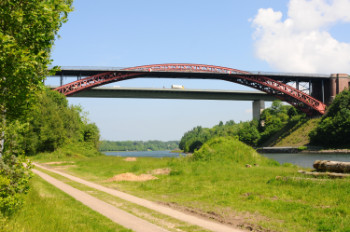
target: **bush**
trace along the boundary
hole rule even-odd
[[[207,162],[214,161],[226,162],[230,162],[238,164],[258,164],[260,165],[269,163],[270,161],[266,158],[257,153],[253,148],[245,144],[237,139],[233,137],[218,137],[210,140],[206,143],[197,151],[195,151],[192,157],[192,160],[197,161],[203,161]]]
[[[96,125],[88,122],[82,115],[82,111],[80,107],[76,106],[69,106],[67,99],[61,94],[46,88],[37,97],[37,104],[32,106],[25,118],[8,123],[5,135],[5,150],[17,156],[25,153],[27,155],[34,155],[40,152],[52,152],[69,143],[76,143],[93,144],[95,151],[99,144],[99,131]]]
[[[13,155],[7,155],[0,158],[0,212],[2,216],[7,216],[13,214],[23,203],[23,194],[27,193],[29,189],[29,180],[31,176],[29,172],[30,166],[28,162],[27,167],[24,167],[21,161]]]
[[[310,132],[310,143],[314,145],[318,145],[326,147],[343,147],[350,148],[350,90],[346,90],[339,94],[338,94],[333,102],[330,106],[327,113],[322,117],[321,121],[318,126],[314,130]]]

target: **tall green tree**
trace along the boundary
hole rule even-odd
[[[72,9],[72,0],[1,0],[0,3],[0,107],[0,140],[3,141],[4,133],[6,125],[22,116],[35,98],[32,98],[42,86],[42,82],[49,73],[48,66],[51,62],[50,57],[50,53],[56,34],[61,26],[67,19],[67,15]],[[0,151],[2,153],[2,145]]]
[[[335,148],[340,147],[350,148],[350,90],[346,90],[338,94],[326,113],[322,118],[319,124],[309,135],[311,144],[327,147]]]
[[[25,114],[33,104],[37,98],[35,96],[43,86],[42,82],[49,73],[48,66],[51,62],[50,57],[50,53],[54,40],[59,28],[67,19],[67,14],[71,11],[72,0],[0,0],[0,187],[0,220],[3,215],[10,214],[20,206],[20,196],[28,190],[28,184],[29,174],[21,162],[12,154],[21,152],[16,148],[21,148],[25,141],[21,135],[27,131],[28,125]],[[4,142],[4,138],[7,138],[6,143],[9,147],[9,151],[3,155]]]
[[[37,103],[31,109],[27,116],[28,125],[20,131],[17,128],[18,139],[17,140],[21,142],[21,147],[25,149],[26,155],[33,155],[42,152],[52,152],[68,144],[76,144],[80,143],[97,149],[99,144],[99,130],[95,124],[89,123],[87,119],[82,116],[82,109],[78,106],[70,106],[66,97],[56,91],[46,88],[38,97]],[[6,151],[10,149],[15,150],[16,146],[8,147],[12,144],[7,141],[5,144]]]

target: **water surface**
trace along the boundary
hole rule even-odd
[[[350,162],[350,154],[333,154],[315,153],[311,154],[305,153],[265,153],[261,154],[267,157],[275,160],[281,164],[287,163],[291,163],[299,166],[308,168],[312,168],[313,164],[315,160],[328,160],[339,161]],[[186,154],[180,153],[173,153],[168,150],[164,151],[138,151],[116,152],[103,152],[107,155],[111,156],[132,157],[155,157],[159,158],[164,157],[178,157]]]

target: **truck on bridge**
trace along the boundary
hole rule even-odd
[[[171,88],[174,89],[184,89],[184,86],[182,85],[171,85]]]

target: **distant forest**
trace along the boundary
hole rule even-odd
[[[100,144],[99,149],[101,151],[145,151],[150,150],[154,151],[161,150],[170,150],[179,149],[179,141],[169,141],[165,142],[156,140],[148,141],[107,141],[103,140]]]

